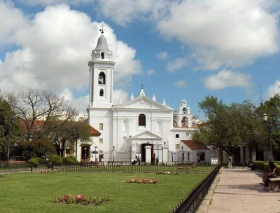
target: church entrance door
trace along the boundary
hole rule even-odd
[[[144,144],[141,144],[141,162],[146,162],[146,151],[145,147],[148,145],[152,147],[151,152],[151,160],[153,156],[152,155],[154,151],[154,149],[153,144],[147,143]]]

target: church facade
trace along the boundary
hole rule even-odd
[[[114,68],[113,53],[109,50],[106,39],[102,32],[98,40],[96,48],[92,52],[91,59],[88,63],[89,69],[89,103],[87,111],[89,124],[101,134],[97,137],[94,137],[87,155],[90,161],[108,162],[115,161],[130,163],[135,159],[140,158],[142,163],[153,163],[157,162],[161,163],[184,162],[209,161],[212,153],[206,146],[200,147],[194,145],[192,141],[192,133],[197,130],[197,125],[194,123],[193,116],[186,100],[182,100],[177,111],[166,105],[165,101],[159,103],[154,95],[151,99],[145,95],[144,87],[142,87],[137,98],[131,95],[130,100],[123,103],[113,104],[113,84]]]

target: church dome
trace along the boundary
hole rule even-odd
[[[102,34],[98,39],[97,45],[95,49],[92,52],[92,60],[103,61],[112,61],[112,51],[109,50],[107,43],[107,41],[105,37],[102,32]]]
[[[107,44],[107,41],[103,34],[99,37],[96,48],[94,49],[97,50],[103,50],[110,51]]]

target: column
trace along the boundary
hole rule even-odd
[[[146,160],[146,163],[151,163],[151,148],[153,148],[149,145],[147,145],[146,144],[145,149],[146,157],[145,155]]]
[[[162,151],[163,153],[162,152],[163,156],[163,162],[161,163],[167,163],[168,161],[168,147],[166,146],[164,146]]]
[[[244,158],[244,147],[242,146],[240,146],[240,163],[243,164]]]

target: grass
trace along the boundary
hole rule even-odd
[[[0,180],[1,188],[0,195],[1,199],[0,204],[0,212],[9,213],[24,213],[41,212],[46,213],[50,212],[71,213],[93,211],[97,213],[102,212],[112,212],[116,213],[133,212],[143,212],[147,213],[151,212],[170,212],[183,198],[187,196],[188,192],[202,180],[208,174],[190,174],[168,175],[163,175],[151,173],[142,174],[122,173],[112,173],[64,172],[44,173],[34,172],[32,173],[24,173],[4,174]],[[96,196],[100,198],[108,196],[112,199],[103,206],[86,206],[74,204],[59,204],[53,203],[54,199],[67,194],[83,194],[87,197],[92,197]],[[158,184],[147,184],[125,183],[130,178],[143,178],[158,179]]]

